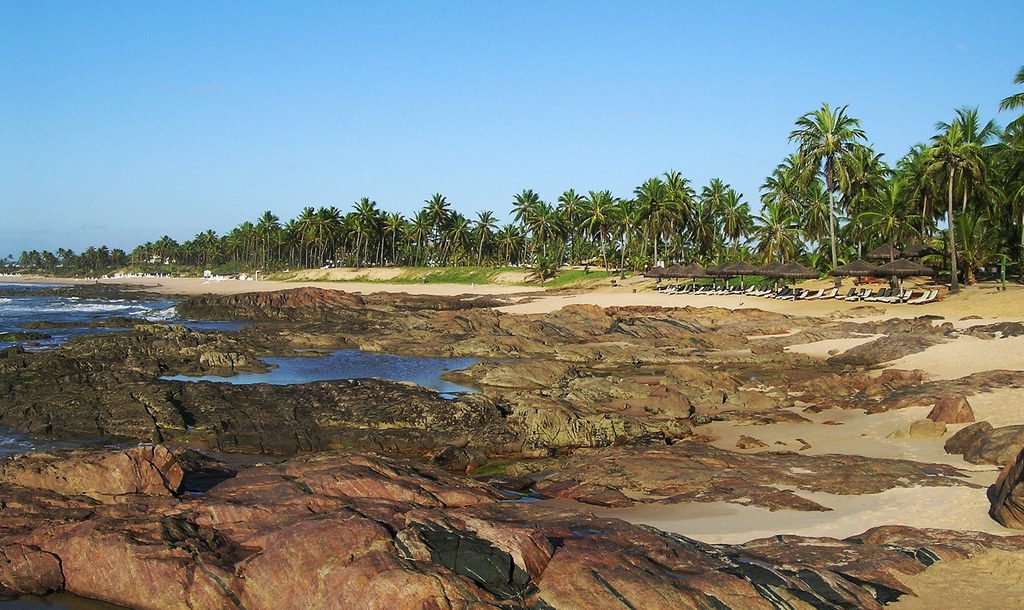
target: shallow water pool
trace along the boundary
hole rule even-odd
[[[293,357],[265,358],[265,362],[276,367],[265,373],[242,373],[231,377],[211,376],[200,377],[180,375],[163,377],[163,379],[182,381],[207,381],[228,383],[240,385],[263,383],[278,385],[302,384],[318,381],[372,378],[411,382],[446,394],[472,392],[473,388],[444,380],[440,377],[446,372],[465,369],[479,362],[477,358],[433,358],[369,352],[351,349],[338,351],[316,357],[303,356]]]

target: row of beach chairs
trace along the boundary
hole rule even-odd
[[[725,286],[689,284],[684,286],[661,286],[654,289],[666,294],[728,295],[759,297],[793,301],[826,300],[836,300],[874,302],[893,304],[901,303],[919,305],[934,302],[938,297],[938,290],[925,291],[901,290],[890,288],[882,288],[875,291],[854,287],[844,294],[837,289],[808,290],[786,286],[780,289],[769,286],[753,286],[746,288]]]

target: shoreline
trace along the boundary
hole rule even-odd
[[[1024,286],[1010,285],[1005,292],[996,290],[994,283],[963,287],[961,293],[924,306],[835,300],[821,301],[784,301],[750,296],[665,294],[651,290],[654,281],[643,278],[631,278],[616,286],[574,288],[488,284],[405,283],[344,281],[236,280],[211,281],[200,278],[165,277],[88,279],[78,278],[52,278],[44,276],[0,277],[0,283],[55,284],[68,286],[97,285],[122,286],[155,294],[184,297],[206,294],[224,295],[276,291],[308,287],[360,294],[386,293],[434,296],[497,297],[516,299],[497,309],[506,313],[523,314],[547,314],[570,305],[593,305],[601,307],[718,308],[731,310],[752,309],[803,317],[839,317],[862,321],[896,318],[909,319],[928,315],[941,316],[944,321],[969,324],[1024,321]],[[825,284],[821,279],[802,284],[815,289]]]

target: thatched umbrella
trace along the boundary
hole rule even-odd
[[[708,277],[706,270],[698,263],[695,262],[685,266],[673,266],[676,267],[680,267],[681,277],[694,278],[704,278]]]
[[[666,270],[663,266],[657,266],[649,269],[644,273],[645,277],[661,279],[663,277]]]
[[[905,259],[898,259],[881,266],[875,272],[881,276],[889,276],[897,279],[895,283],[899,288],[899,278],[915,276],[929,276],[933,273],[931,269],[916,262]]]
[[[815,279],[819,277],[819,273],[795,262],[784,265],[778,272],[779,277],[789,279]]]
[[[736,275],[731,272],[732,263],[724,263],[707,268],[705,271],[707,275],[717,277],[732,277]]]
[[[660,277],[665,278],[671,278],[676,279],[680,278],[689,277],[682,272],[686,269],[682,264],[675,264],[667,268],[662,271]]]
[[[759,275],[761,269],[747,262],[740,262],[734,264],[732,268],[732,272],[740,276]]]
[[[892,261],[900,257],[900,252],[888,244],[884,244],[873,250],[866,255],[866,258],[870,260],[885,260]]]
[[[780,262],[771,263],[758,269],[758,274],[759,274],[765,277],[774,278],[781,278],[778,274],[786,265]]]
[[[902,254],[904,258],[918,258],[933,253],[934,249],[924,243],[917,241],[919,242],[913,242],[907,245],[903,250]]]
[[[746,262],[738,262],[731,265],[730,270],[732,273],[741,277],[741,287],[743,287],[743,283],[742,279],[746,276],[756,275],[760,275],[760,269]]]
[[[875,275],[878,267],[875,265],[863,260],[856,260],[844,265],[840,266],[833,270],[832,275],[838,277],[858,277],[871,276]]]
[[[877,268],[876,273],[882,276],[906,277],[915,276],[930,276],[932,273],[932,269],[916,262],[901,258],[881,266]]]

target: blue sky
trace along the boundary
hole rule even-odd
[[[167,234],[181,241],[208,227],[222,232],[268,208],[286,219],[308,204],[346,207],[365,194],[388,210],[415,211],[432,192],[443,192],[458,210],[508,212],[513,194],[530,187],[551,201],[565,188],[605,189],[624,196],[645,179],[669,169],[681,170],[698,187],[719,176],[756,202],[759,182],[791,150],[786,138],[797,116],[826,102],[849,105],[878,151],[892,163],[913,144],[931,137],[936,120],[949,119],[958,105],[980,106],[983,115],[997,117],[998,100],[1015,91],[1011,80],[1024,61],[1024,13],[1019,2],[956,3],[914,2],[613,3],[385,2],[346,3],[250,2],[143,3],[0,1],[0,256],[25,249],[98,244],[126,247]]]

